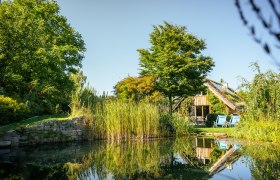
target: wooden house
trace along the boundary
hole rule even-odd
[[[233,89],[229,87],[227,83],[220,83],[209,79],[208,78],[204,84],[208,89],[208,91],[214,94],[226,107],[229,114],[239,114],[239,113],[243,108],[244,101]],[[211,114],[211,105],[209,101],[209,97],[206,93],[206,95],[196,95],[194,98],[194,117],[198,123],[204,123],[206,115],[207,116],[210,112]]]
[[[239,114],[239,113],[243,108],[244,101],[232,88],[228,87],[228,83],[221,83],[208,79],[207,78],[204,84],[207,88],[209,92],[213,93],[224,105],[226,105],[228,113],[230,114],[235,113]],[[190,110],[190,114],[194,121],[198,124],[203,124],[205,121],[206,116],[210,113],[211,113],[211,104],[209,101],[209,97],[207,93],[205,94],[201,93],[193,97],[193,104],[191,109]],[[180,105],[180,103],[184,100],[183,99],[179,100],[175,107]]]

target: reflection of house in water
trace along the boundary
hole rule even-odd
[[[226,153],[219,157],[218,161],[217,161],[210,167],[208,171],[210,175],[214,174],[214,173],[219,171],[225,168],[227,168],[232,169],[232,163],[237,160],[236,158],[232,160],[231,159],[237,152],[237,150],[241,147],[237,145],[228,144],[225,146],[226,143],[224,142],[218,142],[220,148],[223,149],[226,147]]]
[[[243,109],[243,99],[231,88],[229,88],[227,83],[221,83],[208,79],[207,78],[204,84],[207,88],[209,92],[213,93],[219,100],[225,104],[227,108],[229,113],[239,113],[239,111]],[[210,112],[211,114],[211,105],[209,101],[209,95],[207,94],[200,94],[193,97],[193,105],[190,111],[191,116],[195,119],[198,124],[204,124],[205,118]],[[174,109],[175,109],[180,106],[180,104],[184,99],[185,98],[181,98],[174,107]]]
[[[240,154],[236,151],[241,147],[238,145],[232,144],[225,140],[216,140],[203,137],[197,137],[193,142],[193,143],[195,150],[195,154],[189,155],[191,154],[182,153],[181,160],[185,162],[185,163],[193,166],[197,166],[206,171],[211,176],[221,171],[226,168],[232,169],[232,164],[236,161],[237,161],[240,156]],[[214,148],[219,148],[217,149],[224,151],[219,155],[220,157],[211,159],[211,154],[214,150],[218,150]]]
[[[219,140],[216,142],[212,139],[201,137],[203,138],[195,138],[196,152],[196,157],[202,164],[206,165],[210,163],[211,161],[211,153],[213,152],[215,143],[217,143],[218,147],[221,149],[223,149],[227,151],[221,156],[220,156],[218,160],[215,162],[211,162],[213,163],[209,169],[209,171],[208,169],[209,174],[213,174],[219,170],[220,168],[224,168],[228,166],[223,166],[228,162],[229,166],[229,168],[232,162],[230,160],[236,153],[240,146],[236,145],[232,145],[225,142],[227,141]]]
[[[201,138],[197,138],[195,139],[196,145],[196,156],[200,161],[201,162],[204,164],[206,164],[210,162],[211,160],[211,153],[213,150],[214,141],[213,139]]]

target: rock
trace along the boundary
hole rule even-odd
[[[76,117],[71,119],[62,121],[60,120],[44,121],[36,123],[25,128],[25,131],[21,133],[14,131],[5,132],[0,134],[0,146],[12,146],[23,145],[34,144],[51,143],[71,141],[83,140],[83,136],[85,129],[84,117]]]
[[[11,141],[0,141],[0,147],[4,147],[9,146],[11,145]]]

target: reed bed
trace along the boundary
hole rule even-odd
[[[141,102],[141,103],[130,102],[119,100],[109,100],[104,103],[97,108],[96,115],[93,123],[95,128],[94,130],[97,137],[96,138],[112,140],[125,139],[140,139],[152,137],[157,137],[159,133],[158,131],[160,116],[159,108],[155,105],[148,103]]]
[[[105,139],[111,141],[120,140],[153,138],[163,136],[169,136],[175,134],[179,136],[184,135],[188,135],[192,128],[192,127],[188,118],[177,113],[174,113],[173,116],[167,114],[161,111],[158,105],[144,101],[139,102],[110,98],[105,95],[99,96],[96,93],[93,88],[80,86],[74,93],[73,91],[72,100],[70,105],[71,111],[71,116],[84,116],[87,124],[86,138],[90,140],[97,139]],[[168,126],[172,126],[173,130],[167,129]]]
[[[251,140],[252,141],[265,141],[279,143],[280,141],[280,135],[279,133],[280,129],[280,125],[278,120],[268,118],[268,117],[265,119],[255,120],[247,116],[248,117],[245,116],[238,126],[234,129],[232,133],[233,137]]]

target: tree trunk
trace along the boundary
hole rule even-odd
[[[173,103],[172,102],[172,97],[170,93],[168,97],[169,99],[169,114],[172,115],[172,107]]]

